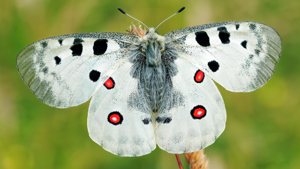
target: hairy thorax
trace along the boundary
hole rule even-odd
[[[150,28],[148,33],[143,37],[141,39],[142,51],[145,55],[146,59],[145,58],[145,63],[144,70],[141,72],[144,72],[141,80],[144,82],[144,90],[147,100],[149,108],[154,112],[157,112],[161,105],[164,92],[164,86],[166,79],[166,68],[164,64],[162,62],[162,53],[164,50],[164,37],[157,34],[153,28]]]

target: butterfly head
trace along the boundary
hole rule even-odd
[[[127,32],[134,34],[135,34],[140,36],[139,40],[140,48],[141,53],[146,57],[146,64],[151,67],[160,67],[162,62],[161,59],[162,54],[165,50],[165,37],[158,34],[155,30],[164,22],[185,9],[185,7],[182,7],[181,9],[163,21],[155,28],[148,28],[145,24],[133,17],[128,14],[124,11],[122,9],[118,8],[119,11],[124,14],[139,22],[143,25],[148,29],[148,31],[145,35],[140,33],[144,31],[133,30]]]
[[[143,48],[148,48],[146,47],[150,44],[154,44],[153,43],[160,45],[162,49],[164,49],[165,37],[160,35],[156,32],[154,28],[149,28],[149,30],[146,34],[146,35],[140,38],[140,41]]]
[[[164,43],[165,45],[165,37],[157,34],[157,33],[154,28],[149,28],[149,30],[145,36],[140,38],[140,42],[141,48],[142,53],[146,56],[146,64],[152,67],[157,67],[161,65],[161,55],[165,48]]]

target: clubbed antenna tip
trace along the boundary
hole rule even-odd
[[[181,12],[186,8],[184,7],[182,7],[182,8],[172,15],[160,23],[155,29],[155,30],[163,23],[167,20],[174,16],[175,15]]]
[[[119,11],[126,15],[126,12],[124,11],[120,8],[118,8]]]
[[[145,24],[133,17],[128,14],[123,10],[120,8],[118,8],[119,11],[124,14],[139,22],[143,25],[149,30],[149,29]],[[161,24],[175,15],[181,12],[186,8],[184,7],[182,7],[182,8],[172,15],[160,23],[155,29],[156,30]]]
[[[178,13],[182,12],[185,8],[186,7],[182,7],[177,13]]]
[[[139,22],[143,25],[149,30],[149,29],[145,24],[133,17],[128,14],[123,10],[120,8],[118,8],[119,11],[126,15]]]

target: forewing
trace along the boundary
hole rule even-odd
[[[129,60],[128,55],[130,48],[134,43],[136,39],[135,35],[124,34],[120,33],[87,33],[85,34],[73,34],[49,38],[35,42],[21,51],[17,58],[17,64],[18,70],[23,80],[37,97],[45,103],[54,107],[64,108],[81,104],[89,99],[99,86],[101,86],[116,69],[125,62]]]
[[[255,22],[223,22],[218,23],[196,26],[173,31],[166,34],[167,44],[176,48],[181,57],[202,70],[207,75],[220,84],[229,91],[240,92],[247,92],[252,91],[262,86],[270,79],[273,73],[280,56],[281,50],[281,40],[277,32],[272,28],[263,24]]]
[[[175,61],[178,70],[175,76],[171,77],[172,85],[172,91],[168,92],[173,96],[179,100],[170,104],[170,108],[161,110],[156,117],[156,124],[155,128],[156,136],[156,141],[160,148],[170,153],[177,153],[177,154],[197,151],[206,147],[213,143],[218,136],[222,133],[225,127],[226,116],[226,112],[222,97],[213,81],[200,70],[193,65],[179,57]],[[172,98],[163,98],[167,100]]]
[[[139,90],[138,79],[133,77],[132,67],[133,63],[127,62],[115,73],[114,73],[110,79],[113,84],[113,88],[107,87],[107,83],[103,84],[106,86],[100,88],[91,99],[88,116],[88,128],[89,134],[93,141],[102,146],[106,150],[114,154],[121,156],[139,156],[147,154],[154,150],[156,146],[152,121],[152,112],[148,109],[146,100],[142,91]]]

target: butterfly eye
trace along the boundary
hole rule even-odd
[[[146,33],[146,36],[149,32],[148,30]],[[155,31],[156,34],[159,34],[157,33],[159,32]]]

